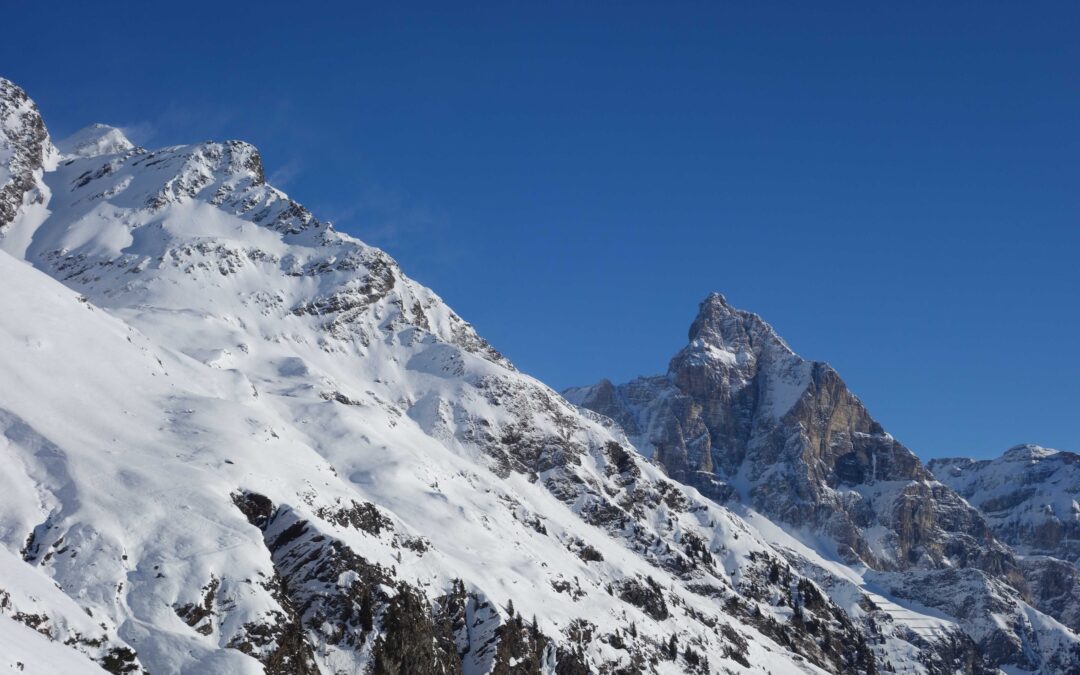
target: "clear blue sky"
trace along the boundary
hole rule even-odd
[[[803,356],[831,362],[887,428],[922,455],[993,454],[1024,440],[1080,451],[1080,5],[1074,2],[738,3],[512,2],[462,7],[433,3],[263,5],[243,12],[225,3],[53,3],[42,1],[5,6],[0,73],[21,83],[40,104],[56,137],[95,121],[121,125],[146,146],[229,138],[248,139],[262,149],[267,170],[285,190],[342,229],[390,251],[413,277],[431,286],[522,368],[557,387],[662,371],[682,342],[698,302],[712,289],[765,316]]]

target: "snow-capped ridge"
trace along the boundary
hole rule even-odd
[[[1010,448],[1003,453],[1002,458],[1009,461],[1037,461],[1058,454],[1060,451],[1053,449],[1047,448],[1034,444],[1020,444]]]
[[[63,159],[100,157],[104,155],[121,154],[132,150],[136,147],[126,136],[121,129],[100,123],[96,123],[87,126],[64,139],[56,143]]]
[[[927,466],[938,480],[954,489],[982,513],[995,536],[1012,547],[1017,553],[1032,598],[1041,609],[1076,631],[1080,631],[1080,454],[1046,448],[1033,444],[1022,444],[1008,449],[995,459],[945,458],[931,460]]]
[[[0,540],[14,561],[61,585],[128,647],[122,655],[152,672],[271,673],[362,672],[371,664],[435,644],[438,655],[421,653],[394,672],[429,673],[435,656],[441,672],[490,673],[499,663],[598,672],[652,659],[674,634],[694,651],[672,654],[657,673],[702,671],[701,658],[746,672],[753,661],[783,671],[804,660],[830,670],[873,658],[852,624],[827,623],[830,646],[777,644],[781,612],[766,604],[727,609],[714,597],[698,594],[690,580],[737,596],[731,577],[758,578],[758,560],[776,555],[737,516],[666,479],[597,420],[579,413],[546,386],[518,372],[432,291],[410,280],[387,254],[330,228],[265,181],[257,151],[247,143],[220,142],[68,158],[41,177],[47,217],[19,229],[20,246],[0,242],[31,267],[0,251],[0,266],[17,292],[3,295],[4,381],[25,382],[17,391],[0,388],[0,407],[11,411],[15,431],[0,437],[2,459],[17,470],[0,475]],[[77,644],[55,602],[47,611],[50,636]],[[20,625],[0,616],[0,642]],[[838,606],[826,602],[818,611],[842,617]]]

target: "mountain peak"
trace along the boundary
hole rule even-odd
[[[688,339],[692,342],[700,339],[721,344],[725,342],[724,322],[739,312],[728,303],[723,294],[713,291],[699,305],[699,311],[689,330]]]
[[[64,157],[79,157],[86,158],[114,154],[124,153],[136,147],[119,128],[99,123],[95,123],[83,128],[65,139],[56,144]]]
[[[1037,461],[1053,455],[1058,454],[1057,450],[1042,447],[1038,445],[1029,443],[1027,444],[1021,444],[1011,447],[1003,454],[1002,459],[1010,461]]]
[[[768,345],[780,346],[782,352],[793,354],[791,349],[768,323],[757,314],[739,309],[731,305],[723,294],[713,291],[699,304],[699,311],[689,329],[688,338],[691,347],[708,345],[737,353],[741,352],[754,353]]]
[[[724,306],[728,306],[726,298],[722,293],[713,290],[701,303],[702,306],[709,304],[718,304]]]

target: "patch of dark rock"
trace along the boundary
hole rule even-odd
[[[557,650],[557,661],[555,669],[556,675],[592,675],[593,671],[589,666],[585,656],[583,647],[579,646],[575,646],[568,649],[561,648]]]
[[[404,583],[399,583],[393,598],[388,602],[382,621],[382,633],[377,637],[373,646],[371,671],[373,675],[456,675],[461,673],[461,659],[456,650],[450,622],[445,620],[433,620],[428,603],[421,594]]]
[[[559,578],[561,579],[552,579],[550,583],[553,589],[557,592],[569,595],[573,600],[578,600],[586,595],[581,588],[577,579],[575,578],[573,583],[568,580]]]
[[[429,542],[425,539],[421,537],[402,537],[400,540],[400,545],[404,548],[411,550],[418,555],[421,555],[428,551],[431,547]]]
[[[568,549],[575,553],[580,559],[586,562],[601,562],[605,559],[599,550],[579,539],[575,538],[568,544]]]
[[[520,614],[516,613],[496,630],[498,644],[491,675],[540,675],[545,650],[550,642],[538,629],[534,619],[530,624],[526,624]]]
[[[16,621],[22,623],[50,639],[53,639],[51,632],[48,627],[49,617],[44,614],[36,614],[21,612],[16,612],[12,617]]]
[[[272,551],[281,549],[290,543],[298,539],[308,531],[308,524],[304,521],[297,521],[280,533],[273,541],[270,545]]]
[[[101,658],[99,662],[103,669],[114,675],[122,675],[125,673],[131,673],[140,670],[136,653],[131,649],[127,647],[114,647]]]
[[[232,495],[233,502],[251,524],[260,529],[265,529],[274,512],[274,505],[270,499],[260,494],[251,492],[237,492]]]
[[[640,470],[637,466],[630,452],[625,449],[622,445],[614,441],[608,441],[604,448],[605,454],[609,462],[608,471],[609,475],[615,473],[630,477],[636,477],[640,475]]]
[[[651,577],[647,577],[643,580],[632,578],[625,579],[617,584],[617,594],[619,598],[628,603],[637,607],[649,616],[658,621],[666,620],[670,615],[663,595],[663,591],[659,584]]]
[[[338,391],[333,391],[331,392],[322,392],[319,394],[322,399],[329,401],[333,401],[344,405],[355,406],[361,406],[364,404],[360,401],[352,398]]]
[[[177,615],[188,625],[203,635],[210,635],[213,631],[212,621],[209,620],[212,614],[215,594],[220,584],[217,578],[212,577],[207,585],[203,587],[203,596],[200,604],[188,603],[174,608]]]
[[[384,531],[393,531],[393,524],[389,517],[383,515],[372,503],[352,501],[350,505],[336,508],[328,507],[319,507],[315,512],[316,516],[341,527],[350,527],[377,536]]]

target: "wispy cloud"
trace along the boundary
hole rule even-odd
[[[236,118],[235,113],[221,107],[184,102],[171,104],[152,119],[134,122],[119,127],[133,143],[146,147],[158,147],[212,140],[225,140],[229,128]]]
[[[235,115],[224,109],[211,106],[180,104],[174,103],[152,119],[132,122],[117,126],[127,138],[137,145],[151,148],[210,140],[223,140],[223,135],[231,122],[235,119]]]
[[[123,125],[118,127],[125,137],[137,146],[148,146],[152,144],[157,133],[156,126],[148,121],[141,121]]]
[[[462,255],[460,249],[453,240],[448,215],[414,198],[405,190],[376,185],[363,188],[352,202],[339,209],[328,211],[329,218],[337,228],[354,235],[368,243],[388,251],[393,255],[407,257],[414,263],[421,261],[437,264],[451,263]]]
[[[289,160],[284,164],[274,169],[270,174],[268,178],[269,183],[275,187],[284,189],[300,174],[303,168],[302,162],[297,157]]]
[[[380,247],[397,246],[418,236],[430,235],[445,226],[445,218],[425,205],[414,201],[405,191],[378,186],[370,186],[364,188],[352,203],[332,214],[332,220],[345,229],[355,232],[369,242]]]

